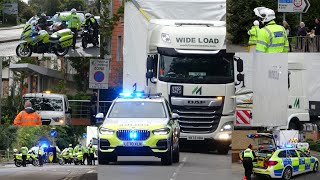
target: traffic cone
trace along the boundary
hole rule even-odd
[[[243,180],[247,180],[246,175],[245,177],[244,175]]]

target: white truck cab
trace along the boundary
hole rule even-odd
[[[67,96],[63,94],[52,94],[48,92],[43,92],[45,93],[28,93],[24,95],[23,96],[24,103],[28,99],[32,104],[33,109],[40,114],[42,125],[67,125],[71,123],[71,108],[70,108]]]

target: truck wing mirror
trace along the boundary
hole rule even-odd
[[[244,81],[244,74],[237,74],[237,81],[241,81],[239,82]]]
[[[154,68],[154,59],[153,58],[149,56],[147,59],[147,68],[148,72],[149,70],[153,70]]]
[[[153,78],[153,74],[155,73],[151,72],[147,72],[146,74],[146,78],[149,79]]]
[[[95,116],[96,122],[97,124],[101,124],[103,122],[104,118],[104,114],[103,113],[99,113]]]
[[[180,118],[180,116],[176,113],[172,113],[172,119],[174,119],[175,120]]]
[[[237,59],[236,63],[237,61],[237,71],[239,72],[243,72],[243,60],[239,58],[240,59]]]

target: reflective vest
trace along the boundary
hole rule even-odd
[[[28,153],[28,148],[24,146],[25,147],[21,147],[21,154],[23,155],[27,155]]]
[[[256,45],[258,35],[258,31],[260,30],[259,26],[252,26],[252,28],[247,32],[249,36],[250,35],[248,43],[250,45]]]
[[[14,125],[30,126],[41,125],[42,125],[42,122],[39,114],[35,112],[31,113],[28,113],[24,111],[21,111],[14,120]]]
[[[243,158],[248,157],[252,159],[253,161],[254,159],[254,157],[251,149],[249,148],[245,150],[244,153]]]
[[[81,21],[79,15],[75,14],[71,14],[65,17],[61,17],[61,19],[67,21],[68,23],[68,28],[71,28],[69,29],[73,28],[80,29],[81,25]]]
[[[285,28],[282,26],[278,25],[273,21],[271,21],[263,28],[259,30],[258,35],[256,49],[257,52],[272,53],[277,53],[288,52],[289,46],[289,44],[287,34]]]
[[[44,155],[44,151],[42,147],[39,147],[38,154],[40,155]]]
[[[93,146],[91,147],[89,147],[89,153],[92,154],[96,151],[95,147]]]
[[[84,145],[82,148],[83,153],[88,153],[88,147],[87,149]]]

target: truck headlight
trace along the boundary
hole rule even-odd
[[[232,131],[233,127],[233,122],[228,122],[226,123],[222,126],[222,127],[220,131]]]
[[[169,34],[163,33],[162,32],[161,37],[164,42],[171,43],[171,40]]]
[[[151,131],[154,133],[152,134],[159,135],[167,135],[170,131],[170,129],[168,128],[160,128],[162,129],[158,129]]]
[[[52,119],[56,122],[63,123],[64,121],[64,117],[53,117]]]
[[[100,128],[99,130],[100,134],[107,135],[112,135],[114,132],[115,131],[107,128]]]

